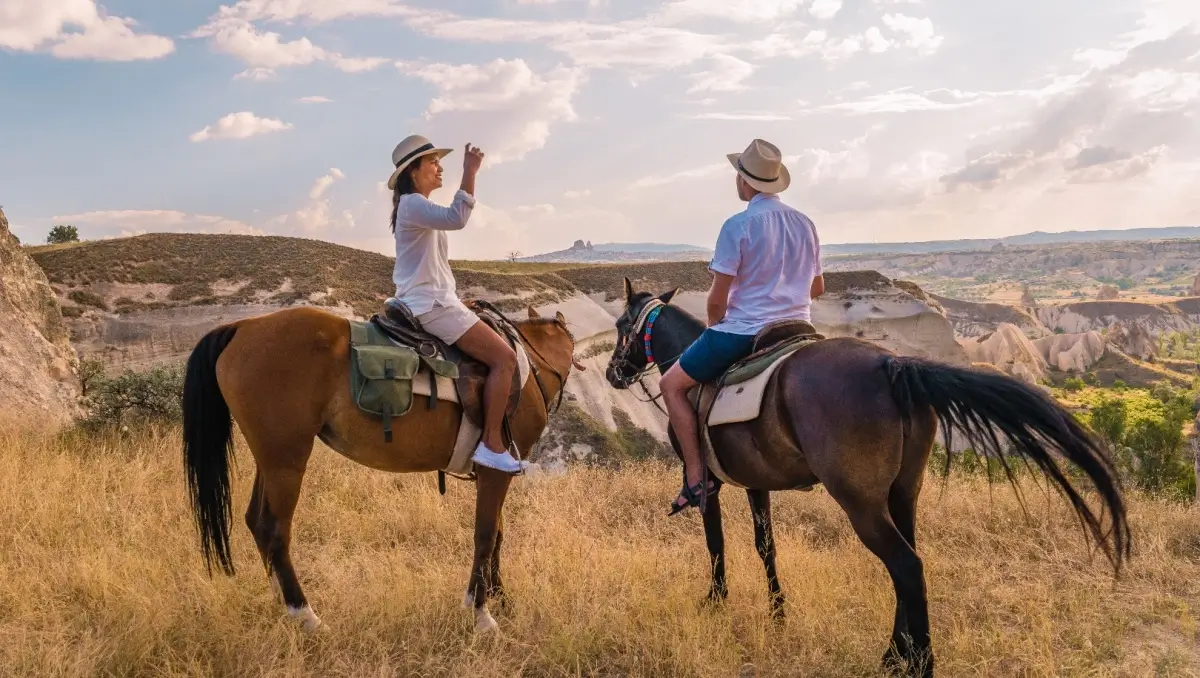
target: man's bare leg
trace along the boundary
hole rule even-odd
[[[684,461],[686,485],[690,487],[699,484],[702,480],[703,465],[700,453],[698,418],[688,398],[688,392],[699,384],[682,370],[677,361],[662,378],[659,385],[668,413],[671,426],[679,443]],[[687,501],[681,496],[676,499],[675,506],[683,506]]]

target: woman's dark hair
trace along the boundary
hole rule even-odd
[[[407,166],[398,176],[395,189],[393,193],[393,209],[391,213],[390,226],[392,232],[394,235],[399,202],[401,198],[404,194],[417,192],[413,183],[412,173],[421,165],[426,156],[421,156],[416,159]]]

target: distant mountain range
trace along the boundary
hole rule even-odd
[[[1119,230],[1068,231],[1053,233],[1039,231],[1001,238],[948,240],[916,242],[824,244],[821,253],[826,256],[876,254],[922,254],[942,252],[988,250],[997,246],[1016,247],[1052,244],[1136,241],[1179,239],[1200,239],[1200,225]],[[708,260],[714,251],[710,248],[687,244],[641,243],[611,243],[593,244],[578,239],[571,248],[517,259],[522,262],[565,263],[597,263]]]
[[[1115,230],[1070,231],[1050,233],[1040,231],[1001,238],[987,239],[968,239],[918,242],[825,244],[821,247],[823,255],[882,254],[888,253],[913,254],[955,251],[974,251],[990,249],[999,245],[1019,247],[1024,246],[1050,244],[1157,240],[1172,239],[1200,239],[1200,227],[1194,226],[1146,228]]]

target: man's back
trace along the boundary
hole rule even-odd
[[[710,269],[734,277],[729,296],[728,308],[724,319],[712,329],[737,334],[753,334],[770,322],[788,319],[810,320],[811,288],[814,278],[822,273],[818,238],[815,227],[807,216],[785,204],[776,196],[760,194],[750,200],[746,210],[730,218],[722,227]]]

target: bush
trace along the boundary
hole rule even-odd
[[[184,373],[182,366],[157,366],[147,371],[139,372],[127,369],[114,379],[104,373],[102,365],[97,367],[94,361],[85,361],[87,368],[81,368],[81,376],[86,375],[83,400],[86,414],[79,423],[85,428],[92,430],[128,427],[132,428],[150,424],[172,424],[182,422],[181,401]]]
[[[54,226],[49,233],[47,237],[46,242],[50,244],[56,244],[79,241],[78,232],[77,228],[72,225],[64,225],[60,224]]]
[[[1192,417],[1192,399],[1188,393],[1175,392],[1168,386],[1148,397],[1142,390],[1121,398],[1106,398],[1091,408],[1086,418],[1091,428],[1109,444],[1121,475],[1128,483],[1150,494],[1173,499],[1188,499],[1195,496],[1196,490],[1194,473],[1191,466],[1190,451],[1185,439],[1184,427]]]
[[[94,293],[84,290],[74,290],[68,294],[68,299],[81,306],[88,306],[107,311],[108,307],[105,301],[101,297]]]
[[[1069,391],[1081,391],[1085,386],[1084,380],[1078,377],[1069,377],[1064,382],[1063,388]]]

